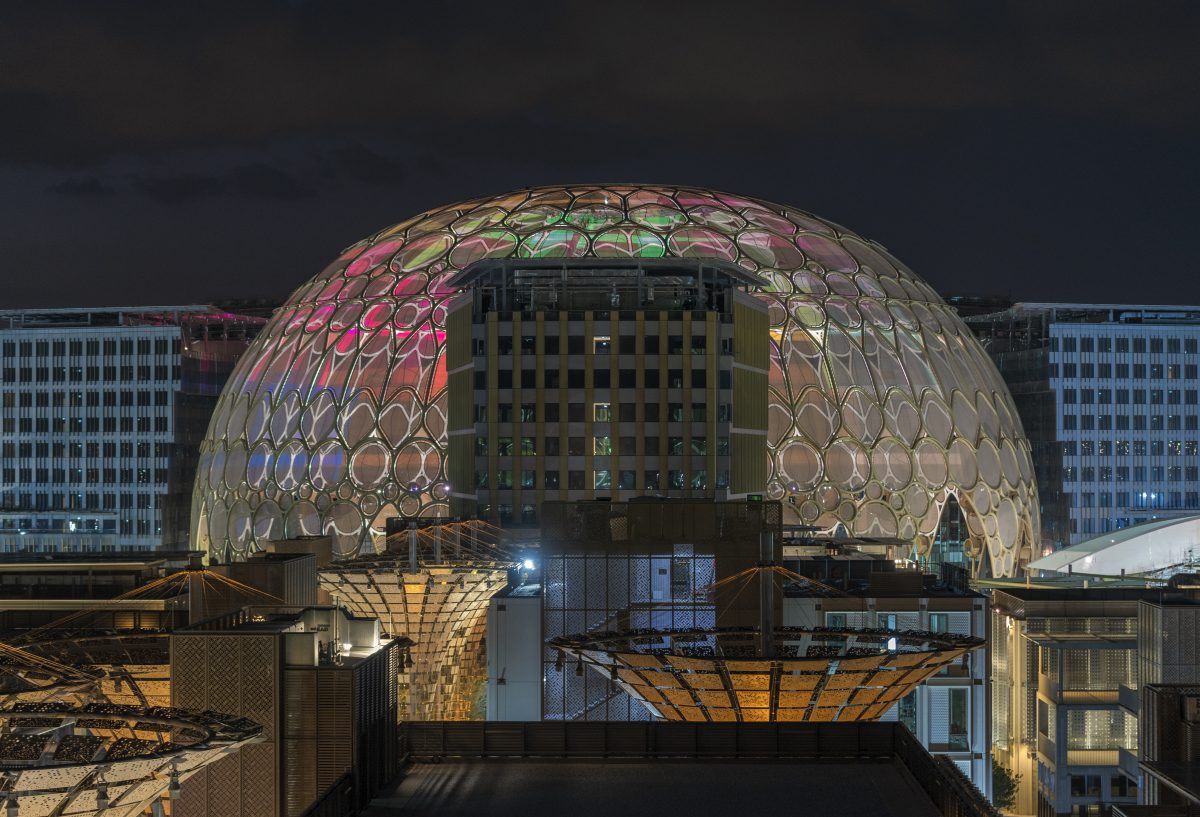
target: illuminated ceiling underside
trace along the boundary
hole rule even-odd
[[[984,642],[945,634],[908,633],[880,630],[776,628],[776,654],[771,658],[754,657],[753,632],[729,630],[640,631],[626,634],[556,638],[549,643],[580,671],[585,667],[604,675],[661,719],[681,721],[837,721],[876,720],[917,685]]]
[[[415,642],[410,650],[412,665],[406,674],[401,703],[401,718],[408,720],[469,720],[476,692],[487,676],[483,644],[487,607],[492,596],[507,585],[507,562],[469,562],[423,566],[414,572],[408,570],[407,563],[373,556],[325,567],[318,573],[321,586],[356,615],[378,618],[387,634],[406,637]]]

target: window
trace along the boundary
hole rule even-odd
[[[544,438],[544,452],[546,456],[560,456],[560,440],[558,436],[548,436]]]
[[[691,437],[691,455],[705,455],[707,452],[707,441],[705,437]]]
[[[511,437],[499,437],[497,440],[497,454],[500,456],[511,456],[513,452],[513,443]]]
[[[559,471],[555,470],[549,470],[545,472],[544,479],[544,489],[559,489]]]
[[[531,489],[535,487],[535,478],[536,474],[535,470],[527,469],[521,470],[521,487],[527,489]]]
[[[940,633],[949,632],[948,614],[944,613],[929,613],[929,628],[931,632]]]
[[[595,436],[594,441],[593,454],[598,455],[605,456],[613,454],[612,449],[611,437],[607,436]]]
[[[683,438],[681,437],[673,436],[668,438],[668,454],[673,455],[681,455],[684,453],[683,446]]]
[[[657,470],[648,470],[644,472],[644,490],[659,490],[659,484],[660,472]]]
[[[594,487],[597,489],[612,489],[612,482],[611,471],[607,470],[596,470],[594,473]]]
[[[597,422],[610,422],[612,419],[611,403],[595,403],[593,406],[593,419]]]
[[[635,471],[631,470],[623,470],[619,472],[618,488],[621,490],[636,490],[636,482]]]
[[[536,438],[526,436],[521,438],[521,454],[524,456],[531,456],[536,455]]]
[[[568,456],[583,456],[585,453],[584,438],[573,436],[568,438]]]
[[[608,354],[611,350],[611,340],[610,336],[604,335],[602,336],[595,336],[593,340],[593,348],[595,354]]]
[[[530,403],[522,403],[520,411],[520,422],[536,422],[536,404]]]
[[[969,688],[950,687],[948,691],[949,699],[949,743],[951,750],[966,751],[969,747],[968,727],[969,723],[968,708],[968,702]]]
[[[582,470],[572,470],[568,472],[568,490],[583,490],[585,486],[584,473]]]

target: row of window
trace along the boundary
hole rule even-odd
[[[169,416],[152,417],[144,416],[109,417],[66,418],[56,417],[52,418],[6,417],[0,423],[0,432],[6,434],[43,433],[165,433],[169,431]]]
[[[1175,440],[1095,440],[1065,441],[1061,443],[1063,456],[1111,456],[1175,456],[1184,455],[1193,456],[1200,455],[1200,443],[1196,440]]]
[[[176,380],[180,378],[180,366],[161,365],[66,367],[3,367],[0,371],[0,383],[118,383]]]
[[[0,446],[0,455],[4,460],[40,458],[69,459],[98,459],[102,457],[107,460],[115,459],[119,456],[123,459],[148,459],[152,458],[165,459],[171,456],[173,445],[167,442],[108,442],[67,443],[57,442],[20,442],[4,441]]]
[[[689,473],[676,469],[668,470],[665,486],[661,479],[662,472],[658,470],[643,470],[640,489],[638,485],[638,472],[634,470],[622,470],[598,469],[591,471],[590,486],[587,478],[588,472],[581,470],[571,470],[567,472],[566,489],[571,490],[586,490],[590,488],[601,490],[640,490],[655,491],[663,489],[672,490],[705,490],[709,487],[707,469],[694,470]],[[538,486],[536,470],[527,469],[515,473],[511,470],[497,470],[496,475],[497,489],[510,489],[517,487],[524,489],[562,489],[560,470],[545,471],[542,484]],[[488,471],[478,469],[475,474],[476,488],[489,489]],[[716,488],[728,488],[729,471],[719,471],[716,477]]]
[[[610,335],[596,335],[589,340],[582,335],[571,335],[566,337],[566,354],[583,354],[589,347],[593,354],[611,354],[614,350],[621,354],[636,354],[636,337],[632,335],[618,337],[614,342]],[[653,324],[647,324],[649,331],[643,336],[643,354],[657,354],[661,352],[660,336],[653,333]],[[707,334],[690,336],[686,345],[692,354],[703,355],[707,353],[708,341]],[[667,335],[665,347],[668,354],[682,354],[685,348],[685,338],[681,335]],[[544,335],[543,355],[560,355],[560,335]],[[514,337],[503,335],[497,338],[496,350],[499,355],[511,355],[515,349]],[[536,336],[524,335],[519,338],[519,348],[522,355],[536,355]],[[473,355],[484,356],[488,353],[487,340],[475,338],[473,342]],[[723,338],[719,347],[722,354],[733,354],[733,338]]]
[[[613,404],[606,402],[592,403],[590,419],[595,422],[636,422],[637,403],[620,403],[614,408]],[[537,422],[537,403],[523,403],[518,406],[508,403],[500,403],[497,407],[497,422]],[[684,403],[667,403],[666,422],[683,422],[687,416],[692,422],[701,423],[706,421],[707,407],[705,403],[692,403],[690,414],[685,414]],[[585,403],[568,403],[566,418],[568,422],[585,422],[588,418]],[[644,422],[659,422],[662,416],[659,402],[642,403]],[[542,420],[545,422],[560,422],[562,418],[560,403],[544,403]],[[717,405],[717,420],[723,422],[732,421],[732,407],[727,402]],[[476,405],[475,422],[489,423],[488,406],[482,402]]]
[[[1200,491],[1157,491],[1084,492],[1067,494],[1070,508],[1114,508],[1177,509],[1200,509]]]
[[[624,436],[616,438],[606,435],[598,435],[591,438],[591,453],[600,456],[620,455],[631,456],[636,454],[636,437]],[[503,436],[497,438],[496,451],[497,456],[535,456],[539,453],[537,449],[537,438],[530,436],[517,437]],[[692,436],[689,445],[682,436],[667,436],[665,453],[669,455],[682,455],[686,453],[703,456],[708,453],[707,437]],[[566,455],[571,456],[584,456],[587,452],[586,438],[579,436],[567,437]],[[546,436],[543,441],[542,456],[558,456],[562,454],[561,438],[557,436]],[[657,457],[660,453],[660,436],[644,438],[644,455]],[[729,456],[729,438],[717,438],[714,453],[718,456]],[[488,437],[478,436],[475,443],[475,455],[488,456]]]
[[[1167,353],[1174,354],[1181,353],[1196,354],[1200,348],[1200,339],[1194,338],[1100,337],[1065,337],[1059,338],[1055,337],[1050,339],[1050,351],[1076,352],[1090,353],[1094,351],[1104,353],[1114,352],[1139,354],[1149,352],[1155,354]]]
[[[1101,415],[1087,414],[1077,415],[1064,412],[1062,419],[1062,427],[1064,431],[1087,430],[1150,430],[1154,431],[1169,430],[1200,430],[1200,420],[1195,414],[1183,415],[1176,414],[1168,415],[1126,415],[1122,414],[1114,415],[1105,414]]]
[[[162,389],[156,390],[120,391],[108,389],[91,391],[34,391],[6,392],[0,395],[0,408],[43,408],[139,406],[171,406],[171,391]]]
[[[1113,404],[1154,405],[1178,405],[1182,404],[1193,405],[1200,403],[1200,392],[1193,389],[1184,390],[1178,389],[1111,389],[1079,389],[1062,389],[1062,404],[1078,404],[1090,405],[1094,404],[1105,405]]]
[[[6,341],[0,347],[4,358],[46,356],[64,357],[97,356],[111,357],[119,354],[125,356],[136,355],[179,355],[181,346],[180,340],[163,338],[117,339],[103,339],[39,341]]]
[[[1139,466],[1086,466],[1079,468],[1068,466],[1063,468],[1063,483],[1084,482],[1143,482],[1149,480],[1159,482],[1189,482],[1200,481],[1200,470],[1195,466]]]
[[[155,510],[160,507],[160,495],[154,491],[144,492],[104,492],[34,493],[6,494],[0,510],[11,512],[18,508],[22,510],[53,511],[65,510],[80,511]]]
[[[659,369],[646,369],[643,373],[643,388],[684,388],[686,384],[692,388],[706,388],[708,384],[707,368],[695,368],[686,373],[681,369],[669,369],[664,379]],[[597,368],[592,371],[592,388],[613,388],[610,368]],[[569,369],[566,373],[566,388],[582,389],[587,386],[585,369]],[[617,383],[618,388],[638,388],[636,369],[619,369]],[[545,369],[544,374],[544,388],[560,388],[563,384],[562,371],[557,369]],[[509,369],[497,370],[497,388],[512,389],[514,382],[513,371]],[[536,370],[524,369],[521,374],[521,383],[523,388],[534,388],[537,381]],[[488,371],[476,369],[474,377],[474,388],[479,389],[488,389]],[[717,386],[722,389],[732,389],[732,373],[727,370],[718,371]]]
[[[1120,363],[1116,364],[1102,363],[1097,364],[1087,363],[1061,363],[1062,379],[1106,379],[1110,378],[1143,380],[1148,379],[1164,379],[1171,380],[1186,379],[1195,380],[1197,376],[1197,364],[1180,365],[1176,364],[1132,364]],[[1060,367],[1058,363],[1051,363],[1048,368],[1048,374],[1051,379],[1059,378]]]
[[[0,472],[0,478],[7,484],[75,485],[86,484],[127,485],[134,484],[165,484],[167,480],[167,468],[69,468],[19,468],[5,467]]]

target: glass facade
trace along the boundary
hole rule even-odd
[[[957,498],[969,529],[967,552],[977,572],[985,563],[995,575],[1013,575],[1040,527],[1030,451],[1006,387],[978,342],[931,288],[879,245],[798,209],[697,188],[614,186],[599,188],[539,188],[469,201],[426,212],[358,242],[290,297],[231,378],[214,415],[204,447],[193,507],[194,545],[224,557],[247,552],[269,538],[332,533],[340,554],[353,555],[383,517],[446,515],[449,487],[445,462],[447,415],[445,348],[448,278],[484,258],[703,258],[735,263],[769,281],[759,294],[769,306],[771,350],[768,407],[768,497],[786,499],[791,521],[860,535],[910,538],[934,535],[949,497]],[[666,478],[682,485],[697,475],[679,473]]]

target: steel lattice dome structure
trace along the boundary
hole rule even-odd
[[[445,322],[448,278],[483,258],[707,258],[739,264],[771,282],[760,294],[770,304],[772,353],[769,398],[769,497],[792,497],[793,522],[864,536],[915,538],[934,533],[950,496],[956,497],[971,535],[968,543],[976,568],[1010,576],[1030,552],[1039,523],[1030,450],[1008,390],[977,340],[931,288],[881,246],[802,210],[706,189],[617,185],[529,189],[430,210],[359,241],[293,293],[249,349],[225,387],[204,441],[193,500],[194,545],[227,559],[254,550],[258,541],[332,532],[340,554],[353,557],[388,516],[440,516],[447,512]]]

